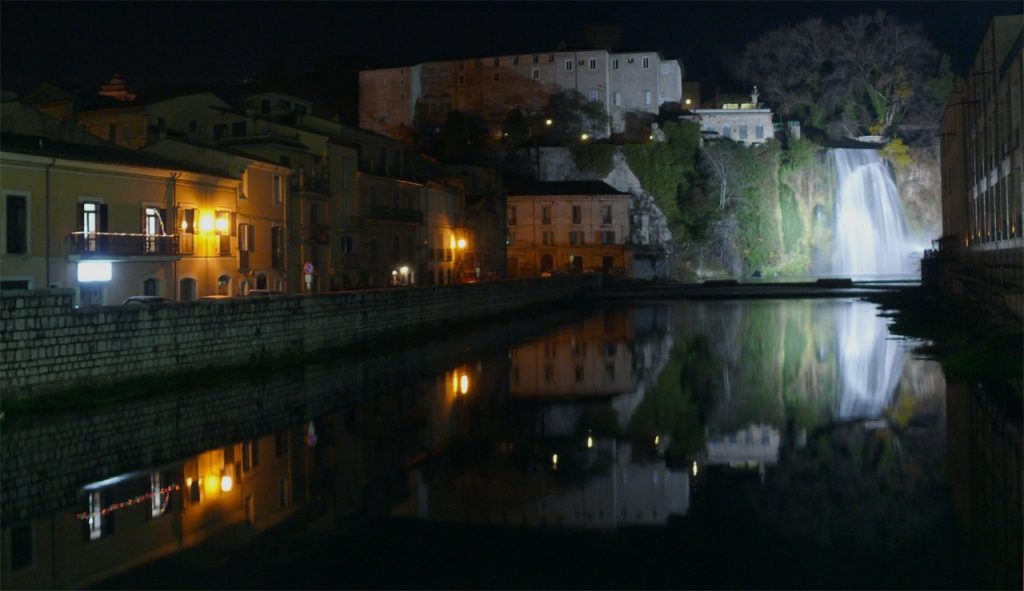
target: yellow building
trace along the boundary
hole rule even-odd
[[[237,250],[233,238],[241,180],[227,171],[124,149],[85,145],[16,134],[4,134],[0,156],[3,232],[0,277],[4,289],[75,288],[81,305],[116,304],[133,295],[158,295],[186,301],[217,293],[217,277],[231,276],[237,268]],[[185,223],[176,223],[180,214]]]
[[[559,182],[524,182],[509,188],[507,200],[508,277],[536,277],[562,272],[568,273],[601,272],[607,274],[628,275],[630,267],[627,245],[630,238],[630,194],[618,191],[601,181],[563,181]]]

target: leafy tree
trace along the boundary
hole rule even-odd
[[[874,14],[849,17],[836,25],[829,25],[817,18],[771,31],[746,46],[740,70],[741,77],[762,89],[763,96],[785,115],[798,117],[806,124],[825,129],[834,137],[855,137],[866,134],[890,135],[928,128],[934,130],[937,112],[948,96],[951,80],[948,61],[936,51],[918,27],[907,27],[880,11]]]
[[[535,117],[531,126],[536,130],[542,130],[544,142],[549,145],[569,146],[577,142],[583,133],[592,135],[604,131],[607,121],[603,106],[598,101],[589,101],[580,93],[574,90],[566,90],[551,95],[545,107]],[[545,123],[550,119],[550,127]]]
[[[447,162],[454,163],[474,164],[480,162],[485,155],[489,152],[486,126],[480,117],[472,114],[455,111],[450,111],[440,133],[440,143],[439,147],[441,159]]]

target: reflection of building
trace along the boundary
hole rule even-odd
[[[1024,105],[1022,63],[1022,15],[993,17],[977,51],[971,71],[951,94],[944,113],[940,129],[943,215],[943,235],[939,242],[938,257],[927,257],[923,263],[924,280],[935,279],[949,292],[980,299],[1024,317],[1024,300],[1020,289],[1024,248],[1024,231],[1021,214],[1024,203],[1024,149],[1021,139]]]
[[[630,194],[618,191],[601,181],[525,182],[510,190],[507,200],[508,222],[508,273],[510,277],[532,277],[549,275],[556,272],[580,273],[590,271],[626,276],[631,268],[627,247],[630,240]]]
[[[605,397],[632,392],[635,385],[633,368],[631,315],[605,314],[583,322],[581,326],[564,329],[542,338],[516,347],[510,352],[509,391],[512,397],[560,398]]]
[[[457,478],[446,472],[446,467],[432,466],[430,471],[415,470],[412,475],[412,498],[394,511],[395,515],[436,520],[481,521],[488,523],[592,529],[613,529],[619,526],[664,525],[671,515],[685,515],[689,508],[689,473],[669,470],[663,460],[642,463],[634,461],[630,445],[610,440],[599,440],[587,451],[590,461],[602,456],[611,462],[579,484],[560,484],[555,481],[554,472],[523,474],[507,465],[482,467],[481,474],[464,474]]]
[[[212,449],[180,462],[156,469],[115,476],[81,488],[79,508],[25,523],[4,524],[2,572],[5,588],[67,588],[84,586],[157,557],[194,545],[229,526],[246,523],[260,530],[274,524],[292,513],[291,470],[288,431]]]
[[[752,467],[762,465],[775,465],[778,461],[781,438],[779,430],[769,426],[752,424],[738,432],[708,437],[706,441],[706,453],[703,461],[708,464],[721,464],[737,467]]]
[[[657,114],[662,103],[681,101],[683,72],[680,61],[665,59],[657,52],[612,53],[602,50],[589,50],[489,57],[445,62],[428,62],[408,67],[360,71],[359,90],[359,127],[399,139],[410,138],[418,123],[443,123],[449,111],[457,111],[479,115],[494,130],[499,129],[511,109],[539,110],[552,94],[568,90],[579,92],[587,100],[599,102],[610,119],[613,133],[624,131],[625,114],[632,112]]]

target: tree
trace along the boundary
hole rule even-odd
[[[444,124],[440,131],[440,138],[439,147],[441,159],[446,162],[465,164],[476,164],[483,161],[489,150],[486,126],[480,117],[472,114],[455,111],[450,111]]]
[[[574,90],[566,90],[551,95],[542,111],[536,117],[532,126],[536,130],[543,130],[544,141],[550,145],[566,146],[577,142],[583,133],[593,135],[606,129],[607,117],[601,103],[597,101],[589,101],[581,94]],[[547,120],[551,120],[551,125],[547,125]]]
[[[907,27],[880,11],[874,14],[849,17],[834,26],[816,18],[795,25],[770,31],[746,47],[740,71],[744,80],[761,88],[763,96],[783,114],[800,118],[805,124],[825,129],[834,137],[856,137],[862,135],[892,135],[906,131],[903,126],[919,128],[923,123],[935,127],[936,116],[928,124],[921,114],[933,115],[947,98],[950,78],[948,63],[933,47],[918,27]]]

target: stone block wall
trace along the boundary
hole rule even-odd
[[[0,384],[5,400],[30,397],[76,386],[109,383],[128,378],[164,374],[183,370],[236,365],[282,354],[306,353],[417,333],[429,338],[430,330],[519,309],[572,299],[600,281],[596,276],[520,280],[424,288],[398,288],[306,296],[288,296],[185,303],[157,306],[108,306],[74,309],[72,290],[43,290],[0,293]]]

